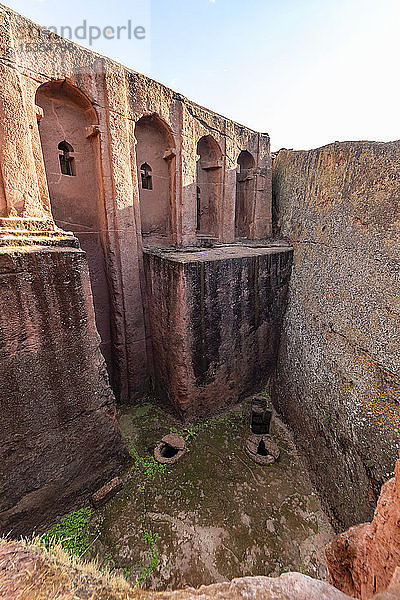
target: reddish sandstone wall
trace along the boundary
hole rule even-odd
[[[89,495],[120,470],[127,460],[127,454],[115,417],[114,398],[108,383],[104,361],[99,351],[99,338],[94,325],[94,315],[85,254],[80,250],[52,247],[4,248],[0,249],[0,412],[0,531],[4,533],[25,534],[33,530],[40,531],[56,519],[87,500]]]
[[[274,248],[226,247],[195,252],[164,253],[160,251],[145,251],[145,262],[149,303],[153,365],[153,380],[162,397],[169,401],[185,419],[204,417],[235,403],[264,385],[274,370],[282,316],[284,311],[292,254],[290,247]]]
[[[74,88],[64,82],[60,84],[46,84],[39,89],[36,95],[36,103],[43,111],[43,117],[39,122],[40,139],[45,165],[53,217],[57,226],[64,230],[74,232],[87,256],[96,317],[96,325],[101,338],[101,351],[106,360],[109,376],[113,383],[110,295],[104,251],[105,239],[105,214],[99,157],[99,135],[87,136],[88,129],[97,123],[97,116],[89,101],[82,95],[77,94]],[[59,143],[65,141],[72,147],[73,177],[61,173],[59,159],[61,152],[58,148]]]
[[[203,136],[212,136],[221,149],[216,234],[223,243],[235,240],[236,171],[240,151],[246,150],[252,154],[255,162],[251,215],[247,227],[251,238],[262,239],[271,234],[271,159],[268,135],[258,133],[197,105],[174,91],[108,59],[46,32],[37,25],[6,7],[0,6],[0,50],[7,60],[0,66],[0,165],[6,180],[0,181],[0,215],[8,217],[13,210],[19,216],[36,216],[45,212],[49,218],[50,201],[47,178],[49,179],[52,208],[60,226],[70,229],[80,240],[87,253],[94,293],[97,323],[103,339],[103,349],[109,365],[112,365],[114,389],[121,400],[131,401],[147,391],[150,366],[147,346],[146,303],[142,260],[142,229],[145,245],[194,244],[201,242],[196,234],[196,167],[198,142]],[[84,109],[89,122],[75,121],[69,104],[67,123],[56,123],[51,115],[60,98],[47,102],[39,127],[37,121],[36,101],[41,104],[37,88],[52,82],[77,96],[84,95],[92,109],[95,107],[96,120],[92,123],[94,110]],[[68,180],[60,176],[57,145],[64,125],[65,136],[75,136],[77,177]],[[168,131],[168,148],[160,146],[154,155],[154,139],[141,146],[140,124],[135,138],[135,128],[142,117],[155,115]],[[156,164],[154,176],[158,177],[153,194],[139,194],[137,159]],[[87,160],[95,149],[96,161],[96,182]],[[96,136],[94,140],[85,125],[96,125]],[[38,128],[42,130],[42,146]]]
[[[372,523],[355,526],[337,537],[327,548],[326,553],[329,572],[332,583],[339,589],[348,595],[367,600],[375,594],[387,589],[396,571],[400,566],[400,460],[396,463],[395,476],[383,486]]]
[[[175,142],[169,128],[159,119],[152,117],[144,117],[137,122],[135,128],[135,136],[137,141],[136,154],[140,200],[141,230],[144,244],[159,247],[172,245],[176,239],[175,225],[172,208],[176,195],[176,175]],[[151,189],[143,189],[140,169],[143,164],[149,165],[150,173]]]
[[[381,486],[391,475],[399,447],[400,407],[399,403],[400,371],[399,303],[400,293],[399,269],[400,143],[344,142],[309,151],[280,151],[274,163],[273,183],[276,224],[279,232],[294,244],[294,257],[287,310],[283,324],[274,397],[276,407],[295,431],[298,445],[307,459],[317,487],[325,498],[341,529],[371,519]]]

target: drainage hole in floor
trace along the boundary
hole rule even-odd
[[[168,444],[165,444],[161,449],[160,451],[161,455],[165,458],[173,458],[178,453],[178,449],[173,447]]]

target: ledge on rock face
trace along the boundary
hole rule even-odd
[[[102,574],[92,565],[71,562],[64,553],[57,548],[49,552],[17,542],[0,540],[0,598],[17,598],[21,600],[82,600],[163,600],[239,600],[243,599],[262,600],[349,600],[349,597],[328,584],[298,573],[286,573],[279,578],[259,577],[247,577],[203,587],[197,590],[189,589],[172,592],[150,592],[130,587],[122,577],[115,577]]]
[[[400,598],[400,569],[400,500],[400,460],[397,460],[394,478],[390,480],[383,486],[374,517],[372,522],[353,527],[336,537],[326,549],[326,555],[331,582],[340,590],[357,598],[364,600],[370,599],[374,594],[378,593],[377,599],[386,597],[390,599],[394,593],[396,598]],[[382,595],[385,590],[388,590],[386,596]],[[391,591],[397,587],[398,593]]]

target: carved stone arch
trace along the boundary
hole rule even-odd
[[[239,155],[238,158],[237,162],[239,169],[239,171],[243,171],[251,169],[255,167],[255,160],[253,156],[250,152],[246,150],[242,150]]]
[[[101,339],[101,348],[107,363],[111,381],[113,382],[111,338],[111,303],[104,248],[107,248],[99,129],[97,112],[88,98],[83,92],[67,80],[63,79],[46,82],[37,89],[35,100],[41,117],[38,124],[40,138],[53,217],[58,227],[74,233],[79,239],[82,249],[86,252],[90,275],[97,326]],[[59,157],[64,151],[67,160],[73,158],[73,168],[70,164],[70,171],[63,169],[63,162]]]
[[[154,113],[142,116],[136,123],[135,128],[137,170],[138,168],[139,198],[143,241],[146,246],[166,246],[171,244],[174,240],[176,188],[176,157],[174,136],[168,125],[158,114]],[[142,167],[146,164],[146,174]]]
[[[46,96],[54,98],[58,97],[58,98],[69,101],[79,108],[84,115],[87,121],[91,125],[98,125],[99,121],[97,112],[93,104],[87,95],[81,90],[66,78],[58,80],[54,79],[50,81],[46,82],[39,86],[36,92],[36,98]],[[36,106],[41,106],[39,102]]]

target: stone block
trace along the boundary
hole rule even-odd
[[[254,247],[238,245],[221,245],[215,248],[188,251],[160,250],[146,250],[144,255],[149,313],[149,322],[154,368],[153,377],[156,388],[163,399],[171,403],[184,419],[209,416],[213,412],[232,405],[263,386],[274,369],[281,321],[285,305],[287,286],[291,268],[292,249],[287,245],[270,247],[266,246]]]
[[[97,508],[101,506],[107,502],[120,491],[123,487],[123,482],[119,477],[115,477],[110,481],[94,493],[92,497],[92,503],[95,508]]]

